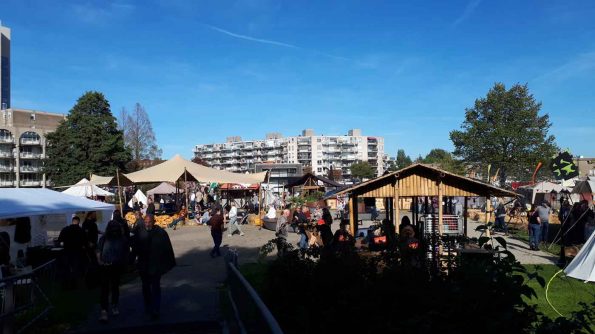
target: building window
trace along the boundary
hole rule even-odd
[[[322,168],[320,167],[318,167],[317,170],[317,172],[322,172]]]

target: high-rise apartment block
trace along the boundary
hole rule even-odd
[[[10,34],[11,32],[9,28],[3,27],[0,23],[0,109],[5,109],[10,108],[11,104],[10,96],[11,92],[10,53],[10,44],[11,38]]]
[[[235,172],[255,172],[255,164],[262,163],[286,163],[301,164],[306,170],[310,170],[317,175],[327,175],[330,169],[341,170],[344,178],[350,178],[350,166],[357,161],[366,161],[376,169],[379,176],[384,172],[384,141],[382,137],[363,136],[360,129],[350,130],[347,135],[332,136],[324,135],[316,135],[312,129],[305,129],[300,136],[284,137],[278,133],[268,133],[264,140],[242,141],[240,137],[228,137],[226,143],[196,145],[194,151],[195,157],[201,158],[212,167]]]
[[[0,113],[0,187],[43,187],[49,185],[42,168],[46,150],[46,134],[55,130],[59,124],[65,117],[64,115],[37,111],[17,109],[2,109]]]

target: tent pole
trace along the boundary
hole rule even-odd
[[[93,185],[91,184],[91,180],[92,172],[88,173],[90,174],[88,185],[90,187],[91,191],[91,197],[94,198],[93,189]]]
[[[185,199],[186,205],[186,209],[188,213],[189,211],[188,203],[189,205],[188,198],[188,191],[187,180],[187,176],[186,167],[184,167],[184,181],[185,195],[186,201]]]
[[[122,199],[122,194],[119,177],[119,170],[120,169],[116,168],[116,175],[118,188],[120,212],[121,216],[123,217]]]

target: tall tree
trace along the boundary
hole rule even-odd
[[[125,108],[122,109],[121,114],[121,124],[124,135],[125,145],[131,152],[134,165],[138,165],[140,160],[148,159],[152,160],[161,158],[162,150],[158,147],[150,119],[145,109],[140,103],[136,103],[133,112],[129,114]]]
[[[123,134],[118,128],[116,120],[111,112],[109,103],[101,92],[87,92],[79,98],[66,119],[57,127],[56,131],[47,135],[47,158],[45,162],[44,170],[54,185],[71,185],[84,177],[88,177],[91,172],[103,175],[114,175],[116,167],[122,169],[130,159],[130,154],[124,146]]]
[[[454,158],[452,154],[444,149],[437,148],[431,150],[422,161],[423,163],[436,165],[440,168],[447,171],[458,174],[463,175],[465,171],[464,165],[459,161]]]
[[[368,162],[364,161],[360,161],[353,164],[350,166],[351,174],[354,178],[360,179],[367,178],[369,179],[372,178],[376,175],[376,171]]]
[[[455,130],[450,133],[450,137],[455,147],[454,154],[464,160],[466,164],[481,168],[491,164],[493,169],[500,169],[500,186],[504,186],[508,176],[520,180],[527,179],[540,160],[547,166],[549,160],[555,153],[557,149],[554,136],[547,134],[551,125],[548,114],[540,115],[541,103],[536,101],[526,85],[515,84],[508,91],[503,83],[496,83],[485,98],[476,99],[473,108],[466,108],[465,120],[461,126],[461,130]]]
[[[397,152],[396,161],[396,167],[397,169],[401,169],[406,167],[412,164],[412,160],[410,156],[406,155],[404,150],[400,148]]]

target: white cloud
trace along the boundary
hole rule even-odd
[[[481,0],[471,0],[466,6],[463,12],[451,25],[453,28],[457,26],[467,19],[467,18],[471,16],[481,2]]]

